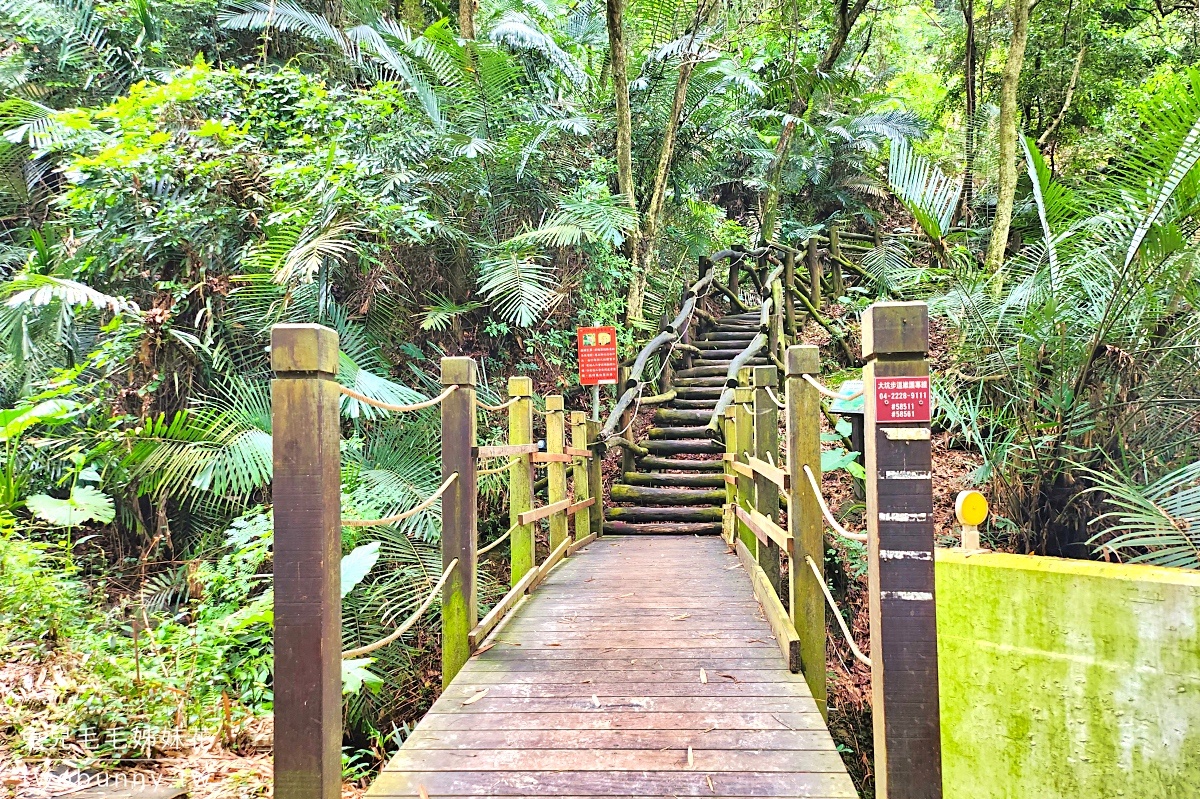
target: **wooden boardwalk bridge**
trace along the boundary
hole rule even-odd
[[[826,606],[833,606],[834,634],[850,635],[824,579],[826,531],[867,543],[872,633],[870,657],[849,646],[873,670],[876,792],[881,799],[935,799],[941,795],[935,623],[926,309],[914,303],[877,304],[864,315],[864,451],[867,531],[847,532],[821,498],[822,396],[848,398],[821,385],[818,348],[794,344],[797,299],[818,323],[836,331],[820,314],[821,262],[811,239],[804,250],[768,244],[755,251],[727,250],[701,261],[700,278],[682,294],[677,313],[622,371],[618,400],[605,424],[565,410],[563,396],[534,397],[530,378],[510,378],[507,401],[490,406],[477,397],[477,365],[469,358],[444,358],[441,395],[410,405],[388,405],[337,384],[337,333],[315,325],[281,325],[273,332],[274,406],[276,797],[280,799],[336,799],[340,793],[341,663],[397,642],[440,595],[443,693],[370,788],[370,797],[509,796],[591,796],[854,797],[855,789],[826,726]],[[424,603],[383,640],[342,651],[338,569],[342,526],[393,525],[441,500],[443,573]],[[435,495],[397,516],[369,521],[340,519],[340,403],[348,398],[399,413],[440,404],[443,482]],[[510,527],[487,543],[479,541],[478,484],[488,474],[507,481]],[[479,560],[507,552],[512,587],[481,617],[477,596]],[[481,445],[478,420],[486,414],[507,413],[507,440]],[[622,448],[621,477],[606,494],[600,469],[606,449]],[[636,413],[645,406],[659,406],[645,438],[634,436]],[[807,258],[811,294],[796,289],[796,259]],[[834,234],[830,254],[840,292],[842,257]],[[729,260],[728,281],[718,282],[714,261]]]
[[[600,539],[556,570],[496,634],[493,646],[469,660],[371,788],[372,797],[429,796],[764,796],[853,797],[857,795],[803,677],[790,673],[738,560],[720,538],[632,536]]]

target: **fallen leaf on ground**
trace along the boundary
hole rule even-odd
[[[694,766],[693,748],[690,745],[687,750],[687,765],[690,767]]]
[[[418,788],[420,799],[430,799],[429,795],[427,791],[424,786],[418,786]]]
[[[700,668],[699,672],[700,674],[700,680],[702,684],[708,684],[708,679],[707,674],[704,668]]]
[[[463,701],[461,705],[470,705],[484,697],[490,689],[482,689],[475,694]]]
[[[671,620],[675,621],[684,620],[690,617],[691,613],[685,613],[672,617]]]

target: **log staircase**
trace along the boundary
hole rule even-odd
[[[657,409],[644,439],[636,443],[650,453],[634,461],[635,470],[626,470],[610,490],[611,505],[606,511],[605,533],[618,534],[692,534],[719,535],[722,530],[722,506],[726,499],[722,460],[724,446],[707,425],[725,385],[727,372],[734,358],[748,346],[760,328],[759,310],[722,317],[691,343],[701,351],[688,368],[677,371],[671,383],[677,397]],[[765,351],[745,364],[762,365],[771,363]]]

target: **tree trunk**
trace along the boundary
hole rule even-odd
[[[463,39],[472,40],[476,38],[475,21],[475,15],[478,9],[478,0],[459,0],[459,7],[458,12],[460,31],[460,35]]]
[[[632,210],[637,211],[637,194],[632,167],[632,130],[628,75],[628,56],[624,40],[623,23],[625,0],[606,0],[606,23],[609,40],[608,70],[612,78],[616,117],[616,145],[618,190]],[[623,249],[630,263],[632,276],[627,296],[626,320],[640,319],[646,285],[642,254],[643,231],[640,224],[626,236]]]
[[[989,271],[996,272],[1003,263],[1010,230],[1018,174],[1016,158],[1018,129],[1017,110],[1018,88],[1027,43],[1029,16],[1028,0],[1012,0],[1012,38],[1002,77],[998,136],[999,146],[999,174],[997,204],[985,265]]]
[[[964,74],[964,83],[966,92],[965,127],[966,138],[962,209],[962,216],[969,219],[972,213],[973,201],[974,166],[976,154],[976,134],[975,119],[977,107],[977,100],[975,80],[976,66],[976,53],[974,7],[974,0],[963,0],[962,9],[966,31]]]
[[[685,105],[690,78],[695,69],[696,63],[693,56],[689,54],[680,66],[671,112],[664,131],[652,189],[643,222],[638,260],[634,264],[635,268],[627,298],[626,315],[627,321],[635,322],[643,320],[643,310],[648,271],[657,258],[657,237],[665,205],[669,174],[675,144]]]

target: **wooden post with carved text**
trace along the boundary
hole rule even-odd
[[[928,372],[928,309],[923,302],[891,302],[872,305],[863,316],[862,331],[866,422],[865,447],[873,712],[876,789],[879,799],[939,799],[942,795],[938,671],[934,585],[934,555]]]
[[[282,799],[339,799],[341,788],[341,616],[340,583],[341,530],[340,519],[340,395],[336,377],[339,354],[338,334],[333,330],[314,324],[275,325],[271,332],[273,475],[272,496],[274,519],[274,714],[275,720],[274,795]]]
[[[446,357],[441,362],[443,387],[457,386],[441,403],[442,443],[442,480],[448,480],[453,475],[458,475],[442,496],[442,562],[447,565],[456,557],[458,561],[444,584],[442,598],[442,687],[449,684],[471,655],[469,634],[478,622],[476,587],[477,529],[477,484],[476,461],[477,420],[476,403],[477,366],[473,359],[464,357]]]
[[[787,468],[790,479],[788,526],[793,545],[789,565],[790,608],[793,624],[800,638],[800,655],[803,674],[822,715],[827,717],[827,693],[825,603],[821,587],[805,559],[809,556],[823,573],[825,560],[824,525],[820,505],[804,470],[808,465],[819,487],[821,478],[821,408],[819,391],[804,379],[805,374],[816,377],[820,374],[820,351],[816,345],[796,345],[787,349],[785,385]]]
[[[513,586],[517,585],[534,566],[534,524],[519,525],[519,515],[533,509],[534,497],[534,474],[531,454],[526,453],[514,457],[518,462],[508,470],[510,526],[514,528],[510,538],[510,579]],[[509,410],[509,433],[508,444],[513,445],[527,445],[533,443],[533,429],[532,380],[528,377],[510,377],[508,383],[508,394],[516,400]]]

